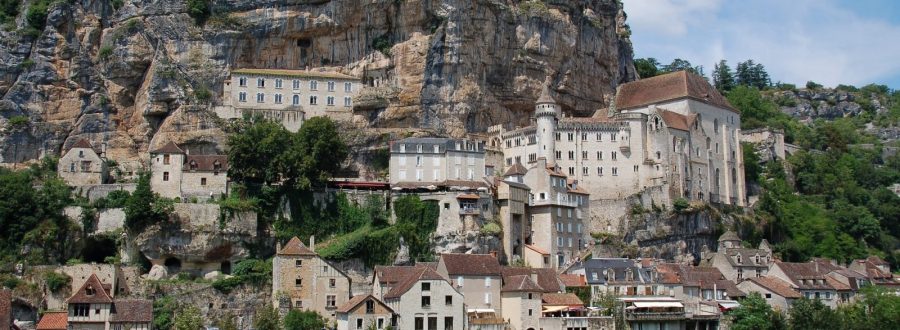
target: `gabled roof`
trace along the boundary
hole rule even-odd
[[[586,287],[587,283],[584,276],[579,274],[559,274],[558,276],[561,282],[567,287]]]
[[[530,275],[513,275],[515,276],[504,277],[504,284],[500,292],[542,292],[545,290],[532,280]]]
[[[800,289],[834,289],[825,280],[825,273],[829,271],[814,261],[801,263],[776,261],[774,262],[783,272],[792,281],[794,285]]]
[[[39,322],[37,323],[36,328],[38,330],[66,330],[68,326],[67,317],[68,311],[47,311],[49,312],[44,312]]]
[[[849,291],[852,289],[849,285],[842,282],[832,276],[825,276],[825,279],[828,284],[829,285],[833,288],[838,291]]]
[[[375,266],[374,272],[380,284],[395,284],[405,279],[416,271],[416,270],[422,266],[417,265],[415,266]]]
[[[659,109],[658,112],[660,116],[668,128],[681,130],[684,131],[689,131],[696,117],[695,115],[687,116],[674,112],[666,110]]]
[[[417,283],[422,280],[435,280],[448,281],[442,277],[434,270],[429,267],[417,267],[414,272],[391,288],[389,292],[384,295],[385,299],[399,298],[413,287]]]
[[[446,267],[448,274],[452,276],[457,275],[490,276],[502,276],[499,261],[493,255],[487,254],[454,254],[441,254],[440,260]]]
[[[111,323],[150,323],[152,320],[153,309],[152,305],[152,301],[141,299],[117,299],[114,303],[115,313],[111,313],[110,320]]]
[[[511,166],[503,175],[505,177],[516,175],[525,175],[527,172],[527,170],[521,163],[517,162]]]
[[[170,141],[161,147],[154,150],[151,150],[150,153],[155,154],[184,154],[184,151],[173,142],[171,141]]]
[[[543,249],[535,245],[529,244],[524,245],[529,249],[539,254],[544,255],[549,255],[550,253]]]
[[[799,292],[795,290],[787,283],[775,277],[767,276],[761,277],[752,277],[747,280],[758,285],[776,294],[786,298],[800,298],[801,296]]]
[[[318,255],[308,248],[301,242],[299,238],[295,236],[291,238],[287,244],[283,246],[281,250],[276,253],[279,255],[308,256],[313,256]]]
[[[558,306],[583,306],[583,303],[578,296],[573,293],[548,293],[542,295],[542,299],[543,305]]]
[[[183,171],[200,171],[211,172],[218,171],[223,172],[228,170],[228,159],[227,155],[187,155],[185,158],[185,162],[183,166]],[[218,169],[215,167],[218,163]]]
[[[81,138],[74,144],[70,147],[70,149],[75,148],[82,148],[93,149],[92,145],[90,143],[87,139]]]
[[[619,86],[616,96],[616,107],[619,111],[647,106],[651,104],[677,100],[686,98],[695,100],[734,112],[738,112],[707,80],[700,76],[686,71],[675,72],[630,82]]]
[[[659,281],[664,284],[678,284],[689,287],[698,287],[702,289],[720,289],[725,291],[729,297],[738,297],[746,295],[732,282],[726,279],[719,269],[712,267],[698,267],[681,264],[668,263],[664,263],[657,266]]]
[[[563,289],[555,270],[548,268],[509,267],[502,267],[501,269],[504,283],[516,276],[531,276],[533,273],[538,278],[536,284],[541,288],[540,292],[561,292]]]
[[[371,300],[380,305],[392,313],[394,313],[393,309],[392,309],[381,301],[370,294],[368,295],[358,295],[353,297],[344,304],[338,307],[335,312],[338,313],[348,313],[350,312],[359,305],[368,300]]]
[[[105,285],[100,281],[96,274],[92,273],[85,282],[67,301],[67,303],[111,303],[113,301],[108,292]],[[91,289],[92,294],[88,294],[88,289]]]

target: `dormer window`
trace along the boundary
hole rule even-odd
[[[217,171],[221,170],[222,166],[220,161],[216,160],[213,164],[213,168],[216,172]]]
[[[755,256],[755,263],[758,264],[762,261],[761,260],[760,256],[756,255],[758,256]]]
[[[190,169],[191,170],[196,170],[198,169],[198,165],[196,161],[195,160],[191,160],[190,165],[189,163]]]
[[[739,253],[737,256],[736,254],[736,259],[737,263],[741,263],[742,261],[741,255]]]
[[[85,290],[86,295],[91,296],[93,296],[95,293],[95,291],[92,286],[87,286]]]

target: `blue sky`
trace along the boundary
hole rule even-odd
[[[726,59],[733,69],[738,62],[750,59],[765,65],[773,80],[803,85],[808,79],[831,87],[841,83],[861,86],[870,83],[886,84],[893,89],[900,89],[900,1],[894,0],[623,0],[632,34],[635,57],[653,57],[666,64],[675,58],[685,59],[696,65],[703,65],[708,75],[719,59]]]

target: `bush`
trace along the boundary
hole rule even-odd
[[[496,222],[492,221],[484,225],[481,229],[481,234],[487,236],[500,236],[502,233],[502,229],[500,225]]]
[[[45,283],[47,287],[51,292],[56,293],[70,285],[71,279],[68,275],[52,272],[52,271],[45,274]]]
[[[32,3],[27,10],[26,15],[26,20],[29,26],[39,31],[43,29],[45,25],[47,16],[48,7],[50,3],[50,0],[39,0]]]
[[[243,278],[234,276],[236,277],[233,277],[216,280],[210,285],[215,289],[222,293],[227,294],[231,292],[235,288],[245,283]]]
[[[101,60],[106,60],[110,58],[113,53],[113,47],[108,45],[104,46],[102,46],[99,50],[98,55]]]
[[[321,315],[314,311],[302,311],[294,309],[289,311],[284,318],[283,323],[283,330],[298,330],[317,329],[321,329],[325,327],[325,319]]]
[[[19,13],[19,7],[22,0],[0,0],[0,23],[12,22]]]
[[[173,325],[173,321],[172,317],[175,311],[178,307],[176,302],[172,296],[164,296],[153,301],[153,317],[152,328],[159,330],[170,330]]]
[[[688,200],[684,198],[679,198],[674,201],[673,206],[674,210],[679,213],[680,213],[686,209],[690,206]]]
[[[22,281],[18,279],[18,278],[11,274],[0,274],[0,287],[5,287],[10,289],[14,289],[22,283]]]
[[[21,115],[15,115],[17,116],[13,116],[8,119],[8,125],[13,128],[19,128],[28,126],[30,124],[30,120],[27,116]]]
[[[823,85],[816,83],[812,81],[807,81],[806,86],[807,89],[813,90],[818,89],[823,87]]]
[[[197,100],[201,102],[205,102],[209,100],[210,99],[212,95],[209,89],[204,86],[201,86],[194,90],[194,95]]]
[[[123,6],[124,2],[124,0],[110,0],[110,4],[114,10],[117,10]]]
[[[197,25],[204,25],[206,21],[210,15],[210,10],[208,0],[187,0],[188,12],[189,16],[192,17]]]
[[[385,35],[380,36],[373,39],[373,49],[377,50],[386,56],[391,57],[391,50],[393,46],[393,42],[390,39],[389,35],[385,34]]]
[[[21,68],[28,69],[34,67],[35,63],[35,61],[29,58],[27,59],[25,59],[20,65]]]

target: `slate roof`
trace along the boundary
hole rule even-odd
[[[496,257],[489,254],[454,254],[441,254],[440,260],[446,267],[448,274],[452,276],[459,275],[486,276],[502,276],[500,265]]]
[[[760,286],[776,294],[786,298],[800,298],[801,296],[799,292],[795,290],[787,283],[775,277],[767,276],[761,277],[752,277],[747,280]]]
[[[751,266],[764,267],[769,265],[766,261],[766,256],[769,255],[769,251],[759,249],[743,248],[729,248],[723,253],[729,258],[727,258],[730,264],[740,266]],[[755,256],[760,255],[760,263],[756,263]],[[741,255],[740,262],[734,256]]]
[[[587,283],[593,285],[617,284],[640,283],[646,283],[650,281],[650,269],[638,267],[633,260],[621,258],[595,258],[586,260],[582,263],[585,273]],[[608,282],[607,274],[611,271],[614,271],[614,276],[612,280]],[[631,270],[633,276],[631,280],[627,279],[627,270]]]
[[[588,286],[584,276],[579,274],[559,274],[558,276],[561,282],[567,287],[583,287]]]
[[[68,311],[48,311],[43,314],[39,322],[37,323],[36,328],[38,330],[66,330],[68,325],[67,316],[68,318]]]
[[[359,80],[359,78],[352,76],[336,72],[328,72],[318,71],[300,70],[278,69],[264,69],[243,68],[239,69],[235,69],[231,71],[232,75],[238,74],[257,75],[266,75],[291,77],[308,78],[319,78],[349,80]]]
[[[661,109],[657,111],[667,127],[684,131],[689,131],[696,117],[695,115],[687,116],[677,113],[670,111]]]
[[[305,256],[313,256],[318,255],[308,248],[301,242],[299,238],[295,236],[296,237],[291,238],[287,244],[283,246],[281,250],[276,253],[279,255]]]
[[[548,83],[544,83],[541,90],[541,93],[536,101],[537,104],[546,103],[555,103],[555,101],[551,95],[550,92]]]
[[[572,293],[548,293],[542,295],[542,299],[543,305],[556,306],[583,306],[584,304],[576,294]]]
[[[446,282],[447,280],[442,277],[434,270],[428,267],[417,267],[412,273],[392,287],[384,296],[385,299],[399,298],[408,291],[417,283],[422,280],[441,280]]]
[[[140,299],[118,299],[114,301],[115,313],[110,315],[110,323],[150,323],[152,320],[152,301]]]
[[[368,295],[358,295],[353,297],[344,304],[338,307],[335,311],[337,313],[348,313],[365,301],[370,299],[376,303],[382,306],[392,313],[394,313],[393,309],[392,309],[381,301],[370,294]]]
[[[183,166],[183,171],[197,171],[212,172],[216,171],[220,172],[224,172],[228,170],[228,159],[227,155],[187,155],[185,158],[185,162]],[[217,161],[220,166],[217,171],[215,165]],[[196,164],[196,168],[192,169],[192,164]]]
[[[562,287],[557,274],[553,269],[547,268],[508,267],[502,267],[501,270],[504,282],[508,281],[517,276],[529,276],[534,273],[537,277],[537,285],[541,288],[540,292],[561,292],[563,288]]]
[[[720,236],[718,240],[719,242],[728,241],[741,241],[740,237],[733,231],[729,230],[724,233]]]
[[[504,284],[502,288],[501,287],[501,292],[543,292],[544,289],[534,282],[529,275],[513,275],[515,276],[504,277]]]
[[[173,142],[171,141],[170,141],[161,147],[150,151],[151,154],[184,154],[184,151]]]
[[[511,166],[502,176],[506,177],[514,175],[525,175],[527,172],[527,170],[521,163],[517,162]]]
[[[96,274],[92,273],[85,282],[67,301],[67,303],[96,303],[100,304],[107,303],[112,303],[113,301],[109,294],[108,289],[109,285],[104,285],[99,279]],[[93,294],[88,295],[87,289],[90,288],[93,290]]]
[[[686,71],[679,71],[630,82],[619,86],[617,91],[615,104],[618,111],[647,106],[651,104],[688,98],[705,103],[734,112],[739,113],[721,94],[702,77]]]

